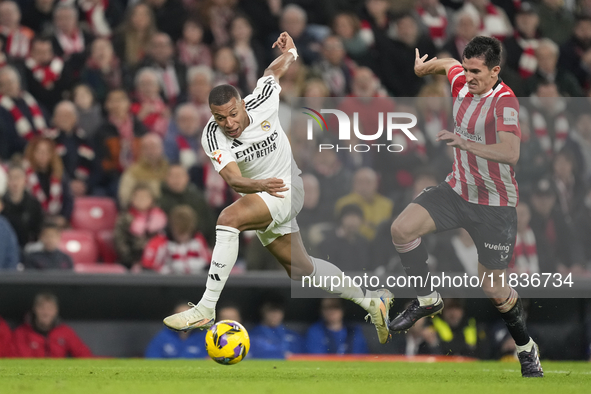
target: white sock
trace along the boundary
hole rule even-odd
[[[199,304],[209,309],[214,309],[237,258],[239,246],[239,230],[226,226],[216,225],[216,242],[213,250],[211,263],[206,284],[206,289]]]
[[[439,298],[439,293],[438,295],[437,291],[433,291],[432,293],[426,296],[417,296],[418,301],[419,299],[420,306],[424,306],[433,305],[437,302]]]
[[[324,290],[333,294],[337,294],[344,299],[350,300],[359,305],[366,310],[368,309],[370,305],[372,292],[368,291],[367,292],[368,297],[366,297],[366,292],[361,288],[354,285],[350,277],[346,276],[337,266],[328,262],[317,258],[311,257],[311,261],[314,267],[314,269],[310,277],[313,283],[324,284],[325,282],[328,286],[319,286]],[[333,287],[332,292],[330,288],[331,280],[325,277],[337,277],[340,279],[346,279],[341,281],[340,286]]]
[[[530,336],[530,339],[528,343],[522,346],[516,345],[517,354],[523,351],[525,351],[530,352],[533,346],[534,346],[534,342],[532,338]]]

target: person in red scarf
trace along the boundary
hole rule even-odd
[[[138,69],[147,68],[152,69],[157,75],[163,98],[169,106],[175,105],[184,91],[186,83],[185,74],[186,76],[186,69],[185,65],[177,61],[174,56],[174,45],[169,36],[165,33],[155,33],[151,39],[146,58],[138,65]]]
[[[121,212],[118,216],[114,232],[114,240],[115,246],[119,259],[119,263],[129,268],[132,268],[141,261],[143,252],[148,242],[151,238],[164,231],[167,223],[167,216],[160,208],[155,205],[155,198],[150,186],[140,183],[135,186],[132,192],[129,206],[126,211]]]
[[[52,39],[53,50],[55,54],[70,64],[71,68],[77,72],[83,66],[88,53],[88,49],[92,40],[92,36],[81,29],[79,25],[78,18],[79,14],[77,8],[70,4],[61,3],[54,9],[53,19],[54,31]]]
[[[523,1],[518,9],[515,18],[516,28],[512,37],[508,37],[504,42],[506,52],[507,66],[517,72],[524,79],[531,77],[536,71],[538,64],[535,51],[538,46],[540,36],[538,28],[539,26],[539,17],[531,4]]]
[[[437,48],[441,48],[447,39],[447,29],[449,21],[448,11],[446,9],[439,0],[422,0],[417,2],[417,6],[416,11],[423,25],[428,29],[429,35]]]
[[[90,182],[94,178],[92,172],[95,161],[95,154],[90,142],[88,141],[86,132],[78,126],[78,117],[75,105],[69,101],[62,101],[56,107],[54,111],[53,122],[54,129],[50,129],[46,133],[47,136],[55,141],[58,154],[61,158],[64,166],[64,170],[70,179],[70,188],[75,197],[86,195],[92,186]]]
[[[124,89],[114,89],[107,94],[104,106],[107,120],[97,130],[94,144],[100,171],[97,182],[95,186],[108,196],[116,198],[119,181],[122,172],[138,159],[139,152],[140,138],[148,132],[147,128],[131,113],[131,102]]]
[[[22,90],[20,76],[17,70],[11,66],[5,66],[0,69],[0,158],[4,160],[9,160],[13,154],[23,152],[27,142],[40,133],[47,127],[46,119],[43,111],[36,99],[29,92]]]
[[[164,136],[168,127],[170,116],[170,111],[163,100],[160,94],[161,88],[157,71],[151,68],[142,68],[137,73],[135,79],[135,91],[136,101],[132,104],[131,109],[132,113],[147,127],[149,131]]]
[[[34,34],[32,30],[20,24],[21,20],[21,13],[19,7],[15,1],[2,1],[0,4],[0,35],[4,37],[5,45],[5,51],[9,58],[14,59],[25,59],[29,53],[30,41]]]
[[[78,0],[77,2],[83,18],[91,33],[97,37],[110,37],[112,34],[115,27],[119,25],[122,20],[124,13],[123,5],[117,0]]]
[[[462,59],[461,55],[468,42],[477,35],[480,23],[480,19],[477,13],[464,9],[462,9],[455,14],[455,24],[454,33],[443,46],[443,51],[449,53],[451,58],[452,57],[456,59]]]
[[[0,358],[12,357],[14,352],[13,345],[12,332],[10,328],[6,322],[0,317]]]
[[[71,87],[73,80],[73,70],[59,57],[55,56],[50,38],[42,36],[36,36],[31,42],[31,47],[30,56],[25,59],[25,78],[28,89],[32,95],[50,110],[61,100],[64,92]]]
[[[116,57],[111,41],[105,38],[96,38],[91,45],[90,55],[83,70],[81,72],[81,79],[93,89],[96,100],[103,103],[107,94],[110,90],[122,87],[123,80],[128,68]]]
[[[203,235],[197,229],[198,218],[194,210],[189,205],[179,205],[171,210],[166,234],[161,234],[152,238],[147,244],[142,257],[141,264],[144,269],[156,271],[162,274],[197,274],[202,273],[209,267],[211,259],[211,251]]]
[[[27,146],[24,156],[25,160],[27,183],[27,189],[40,203],[46,215],[54,218],[56,223],[61,226],[66,226],[72,213],[73,205],[73,201],[69,185],[69,177],[64,173],[64,169],[62,161],[57,151],[55,142],[49,138],[40,136],[32,140]]]
[[[32,312],[26,316],[24,323],[15,330],[13,334],[17,357],[36,358],[63,358],[67,357],[86,358],[92,357],[92,352],[69,326],[61,322],[59,315],[58,298],[52,293],[40,293],[35,296]]]

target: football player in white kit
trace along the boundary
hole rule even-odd
[[[237,258],[239,243],[239,232],[253,229],[262,243],[275,257],[294,281],[306,276],[317,279],[336,276],[340,278],[344,275],[340,269],[331,263],[309,256],[302,242],[295,217],[303,206],[304,193],[301,172],[294,161],[289,141],[279,122],[278,115],[280,86],[278,80],[298,56],[293,39],[284,31],[273,45],[283,53],[271,63],[258,81],[254,92],[242,100],[237,90],[229,84],[215,87],[209,95],[209,104],[213,115],[203,131],[202,146],[223,179],[242,197],[222,211],[217,220],[215,245],[205,291],[199,303],[187,311],[172,315],[164,319],[164,324],[173,330],[184,331],[196,328],[205,329],[213,325],[215,318],[215,306]],[[390,336],[388,329],[388,312],[393,301],[393,294],[385,289],[373,291],[357,287],[345,280],[342,286],[324,289],[356,303],[366,310],[377,330],[380,343],[386,343]]]

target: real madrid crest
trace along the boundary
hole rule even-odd
[[[271,126],[270,122],[265,120],[261,124],[261,129],[266,132],[267,130],[268,132],[271,128]]]

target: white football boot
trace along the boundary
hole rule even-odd
[[[387,288],[374,291],[368,291],[372,297],[368,311],[370,313],[365,317],[366,321],[371,319],[371,321],[375,326],[378,334],[379,342],[383,344],[387,343],[391,336],[388,325],[389,325],[389,311],[394,301],[394,296]]]
[[[208,309],[198,305],[189,302],[190,309],[167,317],[162,322],[169,328],[176,331],[189,331],[193,329],[200,329],[202,330],[210,328],[215,322],[215,309]]]

